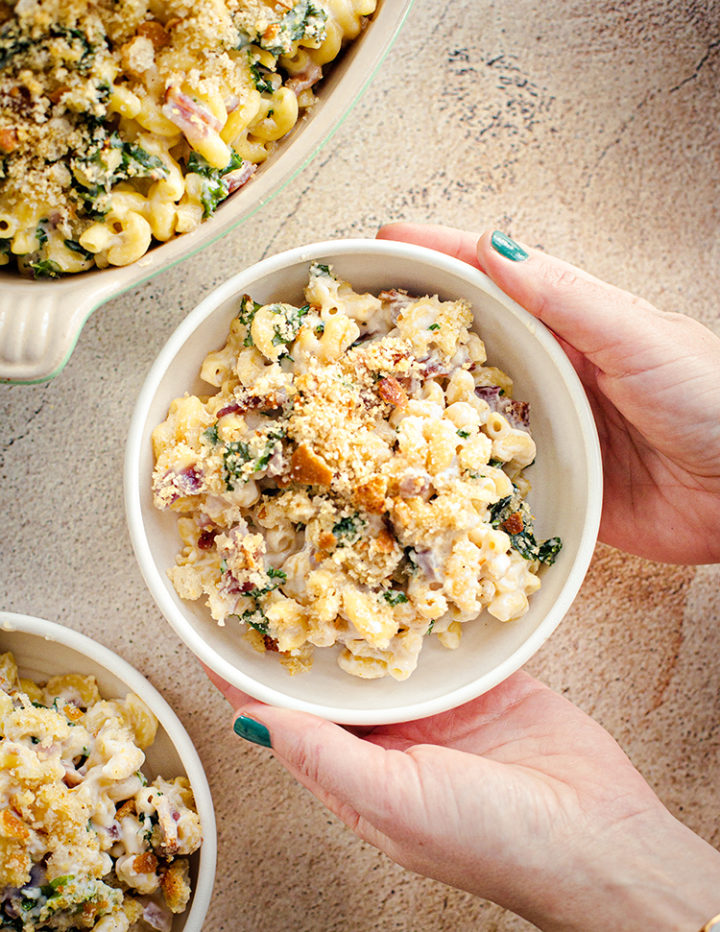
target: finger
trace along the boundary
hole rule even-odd
[[[559,259],[510,240],[510,247],[503,246],[503,237],[485,232],[478,241],[478,265],[502,290],[550,328],[559,337],[587,357],[609,375],[627,375],[628,364],[635,368],[645,364],[636,348],[647,342],[649,321],[655,331],[666,317],[646,302]],[[514,259],[508,257],[508,253],[516,255]]]
[[[270,745],[274,754],[292,775],[355,831],[360,831],[359,822],[367,823],[362,830],[368,841],[369,826],[385,820],[385,815],[394,802],[394,788],[408,781],[413,762],[403,754],[385,749],[357,736],[340,726],[307,713],[268,706],[250,699],[238,707],[237,714],[244,720],[243,733],[247,736],[247,721],[266,730],[267,741],[260,742]]]
[[[473,266],[478,268],[477,248],[478,234],[441,225],[398,222],[385,225],[378,230],[375,238],[406,242],[432,249],[459,259]]]

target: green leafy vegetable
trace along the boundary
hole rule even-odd
[[[217,422],[209,427],[203,432],[203,437],[212,445],[217,445],[219,441],[218,428]]]
[[[266,31],[265,36],[258,36],[257,43],[262,48],[277,57],[292,51],[294,43],[307,39],[320,43],[326,38],[326,29],[327,13],[309,0],[300,0],[282,18],[274,27]]]
[[[236,481],[247,482],[253,474],[265,468],[277,448],[277,444],[286,436],[284,428],[270,429],[264,436],[265,444],[259,454],[253,452],[248,442],[242,441],[231,442],[227,444],[223,453],[223,471],[226,488],[230,491],[234,490]],[[245,468],[249,463],[251,468]]]
[[[356,512],[354,515],[346,516],[341,519],[333,526],[332,531],[333,535],[338,539],[338,547],[353,544],[361,535],[365,522]]]
[[[513,493],[501,499],[490,508],[491,525],[504,531],[510,536],[511,547],[527,560],[535,560],[551,566],[562,546],[560,538],[554,537],[542,542],[537,541],[534,533],[533,518],[528,505],[522,498],[515,487]]]
[[[62,275],[62,271],[58,265],[53,261],[48,259],[41,259],[29,262],[29,267],[31,268],[36,279],[47,278],[57,278]]]
[[[408,598],[406,594],[399,590],[387,590],[382,593],[382,597],[392,606],[408,602]]]
[[[219,169],[212,166],[197,152],[192,152],[187,161],[187,171],[198,175],[203,179],[201,189],[201,201],[203,205],[204,218],[210,217],[215,211],[219,203],[229,195],[229,184],[225,176],[243,166],[243,160],[236,152],[232,150],[230,162],[226,167]]]

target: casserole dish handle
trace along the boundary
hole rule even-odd
[[[45,381],[52,378],[62,370],[76,344],[83,325],[90,313],[107,299],[110,288],[98,288],[94,276],[46,282],[35,282],[6,278],[0,282],[0,381],[24,384]]]

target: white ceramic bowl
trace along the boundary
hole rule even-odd
[[[160,609],[178,635],[202,661],[234,685],[265,702],[304,709],[345,724],[376,724],[419,718],[453,707],[486,691],[525,663],[555,629],[576,595],[593,554],[601,510],[602,472],[597,434],[585,393],[572,367],[552,335],[475,268],[437,252],[407,244],[369,240],[343,240],[309,245],[271,257],[235,276],[207,297],[175,331],[153,365],[139,396],[129,432],[125,469],[126,509],[132,541],[142,573]],[[476,328],[486,343],[488,359],[514,377],[516,397],[530,402],[531,425],[538,448],[537,462],[527,473],[534,487],[529,499],[537,518],[538,537],[561,536],[564,546],[554,566],[543,569],[541,589],[530,598],[530,610],[522,619],[505,624],[490,619],[464,624],[461,647],[451,652],[432,640],[424,646],[416,671],[401,684],[389,678],[369,682],[349,676],[338,668],[333,649],[316,649],[313,670],[291,677],[272,654],[254,653],[235,626],[217,627],[202,602],[181,601],[166,574],[181,546],[174,514],[156,511],[151,500],[151,430],[165,418],[171,400],[185,392],[208,393],[197,374],[206,352],[222,346],[243,292],[262,303],[281,300],[300,304],[310,259],[333,264],[337,273],[359,290],[375,291],[396,286],[415,294],[436,293],[443,299],[464,297],[473,304]]]
[[[129,266],[91,271],[52,281],[29,281],[0,268],[0,380],[24,383],[47,380],[57,375],[67,363],[88,317],[106,301],[151,278],[214,242],[251,216],[305,167],[345,118],[370,82],[393,43],[414,0],[382,0],[368,27],[328,69],[312,111],[301,119],[268,161],[261,166],[250,182],[220,205],[215,215],[194,231],[151,249],[143,258]]]
[[[214,811],[209,787],[200,759],[185,729],[171,708],[156,689],[136,670],[117,655],[93,640],[72,630],[46,620],[14,613],[0,612],[0,653],[12,650],[22,675],[40,681],[61,673],[71,672],[96,676],[101,695],[105,698],[123,697],[131,691],[143,700],[158,719],[159,726],[155,742],[146,751],[145,774],[152,777],[159,774],[167,777],[186,775],[190,782],[202,824],[203,842],[201,849],[190,857],[192,890],[190,903],[185,913],[175,918],[172,932],[201,932],[210,901],[215,876],[217,843]]]

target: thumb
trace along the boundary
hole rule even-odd
[[[646,363],[636,351],[639,345],[647,344],[649,337],[668,328],[667,339],[674,328],[668,321],[677,315],[665,315],[643,300],[621,289],[606,283],[564,261],[518,243],[496,230],[481,236],[476,247],[479,266],[504,292],[546,325],[566,344],[583,355],[609,376],[623,376],[628,374],[628,361],[633,358],[643,369]]]

